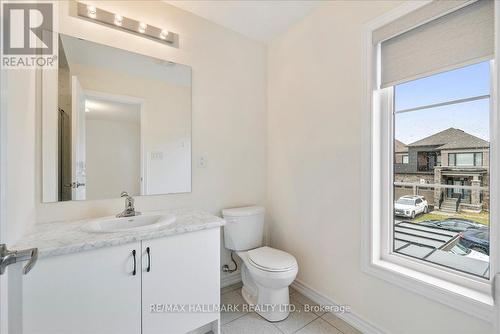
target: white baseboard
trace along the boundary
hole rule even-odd
[[[385,334],[385,332],[371,323],[357,315],[351,309],[351,312],[345,313],[335,313],[335,315],[351,325],[352,326],[360,331],[365,334]],[[334,305],[341,306],[333,300],[298,280],[295,280],[292,284],[293,288],[319,305]]]
[[[240,282],[241,280],[241,273],[238,271],[233,273],[225,275],[222,278],[221,276],[221,281],[220,285],[222,289],[223,288]]]
[[[351,311],[352,312],[344,313],[335,313],[335,315],[345,321],[352,326],[365,334],[385,334],[385,332],[371,323]],[[299,280],[295,280],[291,286],[296,290],[319,305],[333,305],[340,306],[338,303],[315,290]],[[221,288],[229,286],[241,282],[241,276],[240,272],[236,272],[227,275],[221,278]]]

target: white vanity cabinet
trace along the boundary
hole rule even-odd
[[[219,305],[220,291],[220,234],[219,227],[155,239],[40,259],[31,272],[23,278],[23,334],[142,334],[167,334],[186,333],[212,322],[214,332],[218,332],[219,313],[185,313],[151,312],[151,304],[172,305]],[[134,250],[135,252],[135,276],[134,273]],[[149,247],[149,258],[147,253]]]
[[[40,259],[28,275],[23,276],[23,334],[109,334],[113,333],[134,334],[140,333],[141,329],[140,319],[141,315],[141,274],[139,264],[141,245],[140,241],[123,245]],[[133,276],[134,263],[133,256],[134,249],[136,253],[136,272]]]
[[[170,240],[156,239],[142,242],[143,257],[142,293],[143,315],[143,334],[178,333],[185,333],[219,319],[219,313],[210,313],[208,307],[219,304],[220,294],[220,234],[219,229],[211,229],[193,233],[181,234]],[[177,306],[186,305],[185,312],[151,313],[151,305]],[[205,307],[203,311],[190,312],[188,305],[194,307]],[[149,246],[151,263],[148,261],[147,250]],[[146,271],[150,265],[150,272]]]

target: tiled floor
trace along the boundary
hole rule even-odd
[[[297,310],[302,310],[302,312],[297,311],[290,314],[288,318],[280,322],[272,323],[267,321],[254,312],[243,312],[240,307],[238,312],[222,312],[221,317],[221,334],[290,334],[294,333],[301,334],[360,334],[362,333],[331,313],[320,313],[304,312],[304,305],[315,305],[315,303],[291,288],[291,296],[290,300]],[[221,289],[221,303],[225,305],[244,304],[245,302],[241,294],[241,283]]]

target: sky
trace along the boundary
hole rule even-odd
[[[396,111],[432,104],[471,97],[490,94],[490,76],[489,61],[480,63],[401,84],[395,87],[395,105]],[[457,128],[476,136],[489,141],[489,113],[490,103],[489,99],[450,105],[442,107],[432,108],[397,114],[395,116],[395,138],[406,144],[411,143],[451,127]]]

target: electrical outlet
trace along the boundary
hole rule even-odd
[[[163,152],[159,151],[154,151],[156,152],[151,152],[151,160],[163,160]]]
[[[198,159],[198,164],[197,164],[199,168],[206,168],[207,166],[207,157],[205,156],[200,156]]]

